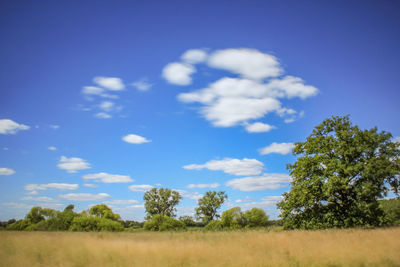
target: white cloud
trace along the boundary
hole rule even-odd
[[[250,202],[252,199],[249,197],[247,196],[243,199],[238,199],[234,201],[237,203]]]
[[[59,162],[58,167],[58,168],[63,169],[70,173],[76,173],[77,171],[91,168],[90,164],[84,160],[83,159],[74,157],[68,158],[64,156],[62,156]]]
[[[24,197],[20,200],[30,200],[34,201],[49,202],[56,201],[52,198],[43,196],[39,197],[33,197],[27,196],[29,197]]]
[[[128,187],[129,189],[130,190],[134,192],[145,192],[153,188],[153,186],[149,185],[132,185]]]
[[[262,155],[264,155],[272,153],[276,153],[284,155],[285,154],[289,154],[292,150],[294,146],[294,144],[292,143],[277,143],[275,142],[270,145],[263,148],[259,149],[259,153]]]
[[[189,188],[202,188],[200,189],[205,188],[216,188],[220,186],[218,183],[214,183],[210,184],[190,184],[186,187]]]
[[[112,118],[112,115],[102,112],[98,112],[100,113],[95,114],[95,117],[103,119],[108,119]]]
[[[181,59],[185,62],[189,64],[195,64],[203,62],[207,59],[207,54],[204,50],[198,49],[189,49],[191,50],[187,50],[181,57]]]
[[[79,185],[77,184],[56,183],[50,183],[48,184],[29,184],[25,186],[25,190],[31,191],[36,190],[59,189],[57,190],[75,190],[79,189]]]
[[[115,105],[115,103],[110,101],[104,101],[100,103],[99,108],[106,112],[109,112],[113,110]]]
[[[165,66],[162,72],[162,75],[169,83],[179,85],[188,85],[192,83],[192,79],[190,75],[197,71],[196,70],[192,65],[183,63],[176,62],[172,62]]]
[[[236,179],[231,180],[226,183],[226,185],[238,190],[243,191],[249,191],[270,190],[288,186],[291,180],[290,176],[286,174],[273,173],[271,174],[263,174],[262,176],[248,177]]]
[[[31,127],[23,124],[19,124],[9,119],[1,119],[0,122],[0,134],[15,134],[19,131],[22,130],[27,130]]]
[[[196,200],[200,199],[203,195],[202,195],[197,192],[188,192],[184,190],[174,189],[175,191],[179,192],[182,197],[185,198],[190,198],[188,199]]]
[[[69,193],[71,194],[67,194],[59,195],[59,197],[67,200],[74,201],[99,201],[110,197],[110,195],[106,193],[93,194],[87,193]]]
[[[112,91],[119,91],[124,90],[125,86],[120,78],[114,77],[104,77],[98,76],[93,79],[93,82],[102,87]]]
[[[128,143],[135,144],[139,144],[151,142],[151,140],[149,140],[144,137],[137,135],[133,134],[129,134],[123,137],[122,136],[122,140]]]
[[[209,66],[212,67],[227,70],[240,75],[246,78],[260,80],[270,77],[274,77],[278,76],[283,72],[277,59],[273,56],[269,54],[263,53],[254,49],[241,48],[237,49],[232,49],[218,50],[211,54],[208,61]]]
[[[256,133],[267,132],[271,131],[271,130],[276,128],[276,127],[265,123],[259,122],[254,122],[256,123],[251,123],[245,124],[245,128],[247,132],[252,133]]]
[[[154,84],[149,83],[147,79],[148,78],[143,78],[139,80],[132,83],[131,85],[135,87],[137,90],[142,91],[146,91],[150,89],[153,85]]]
[[[95,184],[84,183],[86,184],[83,184],[83,186],[90,188],[96,188],[99,186]]]
[[[13,169],[7,168],[0,168],[0,175],[11,175],[15,174],[15,171]]]
[[[400,136],[396,136],[398,137],[394,137],[392,141],[393,142],[395,142],[400,143]]]
[[[56,151],[57,149],[57,148],[53,146],[49,146],[48,149],[48,150],[52,151]]]
[[[244,210],[254,208],[254,207],[264,209],[268,208],[275,207],[277,202],[281,201],[283,199],[282,196],[269,196],[261,198],[261,201],[245,203],[240,205]]]
[[[268,89],[276,94],[276,97],[284,98],[285,97],[290,99],[296,97],[303,99],[316,95],[318,93],[318,89],[312,86],[305,85],[303,80],[299,77],[287,76],[282,79],[275,79],[271,80],[267,85],[266,83]]]
[[[102,88],[93,86],[84,86],[82,90],[82,93],[88,95],[100,95],[106,91]]]
[[[31,191],[27,193],[25,194],[27,195],[37,195],[38,193],[38,192],[34,190],[35,191]]]
[[[205,168],[211,170],[220,170],[226,173],[235,175],[239,176],[246,175],[255,175],[260,174],[264,166],[263,163],[255,159],[249,159],[245,158],[241,160],[239,159],[226,158],[222,160],[213,160],[209,161],[204,164],[192,164],[183,166],[184,169],[191,170],[200,170]]]
[[[122,205],[135,204],[139,202],[140,201],[134,200],[112,200],[110,201],[104,201],[105,204],[116,205]]]
[[[58,125],[49,125],[49,127],[55,130],[59,129],[61,127]]]
[[[104,173],[105,172],[100,172],[102,173],[93,174],[89,174],[81,176],[86,180],[94,180],[98,182],[109,183],[122,183],[133,182],[134,180],[129,176],[120,175]]]

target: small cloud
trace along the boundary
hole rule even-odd
[[[115,103],[110,101],[104,101],[100,103],[99,108],[106,112],[109,112],[113,110],[115,105]]]
[[[102,87],[112,91],[119,91],[124,90],[125,86],[120,78],[114,77],[104,77],[98,76],[93,79],[93,82]]]
[[[116,205],[124,205],[135,204],[139,202],[140,201],[134,200],[112,200],[110,201],[104,201],[105,204]]]
[[[133,134],[129,134],[123,137],[122,136],[122,140],[128,143],[135,144],[139,144],[151,142],[151,140],[149,140],[144,137],[137,135]]]
[[[29,200],[36,201],[45,202],[49,202],[56,201],[52,198],[43,196],[41,197],[33,197],[27,196],[29,197],[24,197],[20,200]]]
[[[59,162],[58,167],[58,168],[63,169],[70,173],[76,173],[77,171],[91,168],[90,164],[84,160],[83,159],[74,157],[68,158],[64,156],[62,156]]]
[[[129,176],[120,175],[104,173],[105,172],[100,172],[102,173],[93,174],[89,174],[81,176],[86,180],[93,180],[98,182],[109,183],[124,183],[133,182],[134,180]]]
[[[188,192],[184,190],[175,189],[175,191],[179,192],[182,197],[184,198],[188,198],[193,200],[197,200],[201,198],[204,195],[202,195],[197,192]]]
[[[228,174],[231,174],[239,176],[246,175],[255,175],[260,174],[264,166],[263,163],[255,159],[248,159],[246,158],[242,159],[238,159],[226,158],[222,160],[213,160],[209,161],[204,164],[192,164],[183,166],[184,169],[191,170],[200,170],[205,168],[211,170],[219,170],[224,172]]]
[[[59,129],[61,127],[58,125],[49,125],[49,127],[55,130]]]
[[[245,124],[245,128],[247,132],[252,133],[256,133],[267,132],[271,131],[271,130],[276,128],[277,127],[268,124],[259,122],[256,122],[251,124],[249,123]]]
[[[27,130],[31,127],[23,124],[19,124],[9,119],[1,119],[0,122],[0,134],[15,134],[19,131],[23,130]]]
[[[135,87],[137,90],[142,91],[146,91],[150,89],[153,85],[154,84],[149,83],[147,78],[143,78],[139,80],[132,83],[131,85]]]
[[[264,174],[261,176],[249,177],[234,179],[227,182],[226,185],[233,188],[238,190],[247,192],[251,191],[270,190],[276,189],[288,186],[291,181],[291,177],[286,174],[272,173],[270,174]]]
[[[7,168],[0,168],[0,175],[4,175],[6,176],[15,174],[15,171],[13,169]]]
[[[95,113],[95,117],[103,119],[108,119],[112,118],[112,115],[108,114],[109,113],[100,112],[96,114]]]
[[[52,151],[56,151],[57,149],[57,148],[53,146],[49,146],[48,149],[48,150]]]
[[[159,183],[158,183],[157,183],[154,185],[159,187],[163,185]]]
[[[8,151],[10,149],[6,147],[3,148],[4,151]]]
[[[208,55],[207,54],[204,50],[198,49],[189,49],[191,50],[187,50],[181,57],[181,59],[185,62],[189,64],[194,64],[201,63],[206,61]]]
[[[172,62],[165,66],[162,72],[162,75],[169,83],[178,85],[182,85],[182,86],[191,84],[192,82],[191,74],[192,74],[197,71],[196,70],[192,65],[183,63],[176,62]]]
[[[239,203],[248,202],[252,200],[250,197],[247,196],[243,199],[238,199],[234,201],[237,203]]]
[[[274,153],[283,154],[281,155],[289,154],[292,150],[294,146],[294,144],[292,143],[275,143],[275,142],[270,145],[266,147],[259,149],[259,153],[262,155],[264,155]]]
[[[218,183],[214,183],[210,184],[190,184],[186,187],[189,188],[201,188],[199,189],[208,188],[216,188],[220,186]]]
[[[89,188],[96,188],[99,186],[95,184],[90,184],[86,183],[82,185]]]
[[[38,193],[38,192],[34,190],[34,191],[27,192],[26,195],[37,195]]]
[[[153,186],[149,185],[132,185],[128,187],[129,189],[130,190],[134,192],[145,192],[153,188]]]
[[[59,197],[67,200],[74,201],[99,201],[110,197],[110,195],[106,193],[93,194],[87,193],[72,193],[68,194],[65,194],[59,195]]]
[[[75,190],[79,189],[79,185],[77,184],[56,183],[50,183],[48,184],[29,184],[25,186],[25,190],[31,191],[40,190],[54,189],[63,190]]]
[[[84,86],[82,90],[82,93],[88,95],[99,95],[103,94],[105,90],[103,88],[92,86]]]

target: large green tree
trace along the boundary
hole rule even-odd
[[[334,117],[325,120],[315,128],[305,142],[299,142],[295,144],[293,154],[299,156],[294,164],[288,164],[288,168],[293,179],[290,191],[283,194],[284,200],[278,203],[284,223],[285,228],[297,228],[310,229],[334,227],[374,226],[381,225],[384,221],[383,212],[378,203],[378,199],[384,197],[391,188],[397,195],[399,191],[400,157],[400,144],[391,141],[392,135],[387,132],[378,132],[377,128],[362,130],[350,123],[349,116],[343,117]]]
[[[151,219],[155,215],[160,214],[164,216],[172,217],[176,216],[175,212],[176,210],[175,206],[179,203],[182,197],[177,191],[166,188],[162,188],[158,189],[157,188],[153,188],[144,194],[145,208],[147,214],[146,219]]]
[[[207,191],[204,196],[198,200],[198,207],[195,209],[197,218],[202,220],[204,224],[205,223],[208,223],[216,218],[219,218],[217,211],[225,201],[227,198],[227,196],[224,191],[217,192],[215,191]]]

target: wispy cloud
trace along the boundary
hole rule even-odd
[[[231,180],[226,183],[226,186],[228,186],[238,190],[247,192],[251,191],[270,190],[276,189],[288,186],[291,180],[290,176],[286,174],[274,173],[269,174],[264,174],[261,176],[257,176],[240,178]]]
[[[208,188],[216,188],[220,186],[219,183],[214,183],[210,184],[190,184],[186,187],[189,188],[201,188],[199,189]]]
[[[57,149],[57,148],[53,146],[49,146],[48,149],[48,150],[52,151],[56,151]]]
[[[107,174],[109,173],[100,172],[102,173],[89,174],[81,176],[86,180],[93,180],[98,182],[109,183],[126,183],[135,181],[129,176],[125,175]]]
[[[52,202],[56,200],[50,197],[43,196],[39,197],[33,197],[27,196],[29,197],[24,197],[20,200],[29,200],[33,201],[48,202]]]
[[[77,184],[58,183],[50,183],[46,184],[27,184],[24,189],[29,191],[38,190],[57,189],[60,190],[75,190],[79,189],[79,185]]]
[[[143,78],[139,80],[132,83],[130,84],[133,86],[138,90],[141,91],[147,91],[154,85],[150,83],[149,83],[147,78]]]
[[[67,200],[74,201],[100,201],[110,197],[110,195],[106,193],[93,194],[87,193],[72,193],[68,194],[65,194],[59,195],[59,197]]]
[[[129,189],[130,190],[134,192],[145,192],[153,188],[155,186],[147,185],[132,185],[128,187]]]
[[[2,175],[6,176],[15,174],[15,171],[13,169],[7,168],[0,168],[0,175]]]
[[[218,170],[222,171],[226,173],[235,175],[239,176],[250,175],[255,175],[260,174],[264,166],[263,163],[255,159],[247,159],[249,158],[239,159],[226,158],[222,160],[213,160],[209,161],[204,164],[192,164],[183,166],[184,169],[191,170],[196,170],[207,169],[215,171]]]

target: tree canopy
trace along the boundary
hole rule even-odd
[[[221,206],[227,198],[227,196],[224,191],[217,192],[215,191],[207,191],[204,196],[198,200],[198,206],[195,211],[196,211],[196,217],[201,220],[205,223],[207,223],[215,219],[215,218],[219,218],[217,211]]]
[[[309,229],[333,227],[376,226],[381,225],[384,221],[383,212],[378,203],[378,199],[384,197],[391,188],[397,195],[399,191],[400,157],[400,144],[391,141],[392,135],[386,131],[378,132],[377,127],[367,130],[360,130],[358,126],[353,126],[348,116],[343,117],[334,117],[325,120],[312,131],[311,135],[307,137],[306,141],[295,143],[293,154],[299,156],[294,164],[288,164],[292,181],[290,191],[283,194],[284,200],[278,203],[284,223],[284,228],[300,228]]]
[[[146,219],[149,219],[155,215],[159,214],[170,217],[175,217],[176,208],[175,207],[180,201],[183,197],[178,192],[167,188],[163,188],[157,189],[158,188],[153,188],[145,193],[143,198],[145,202],[145,209],[147,214]]]

